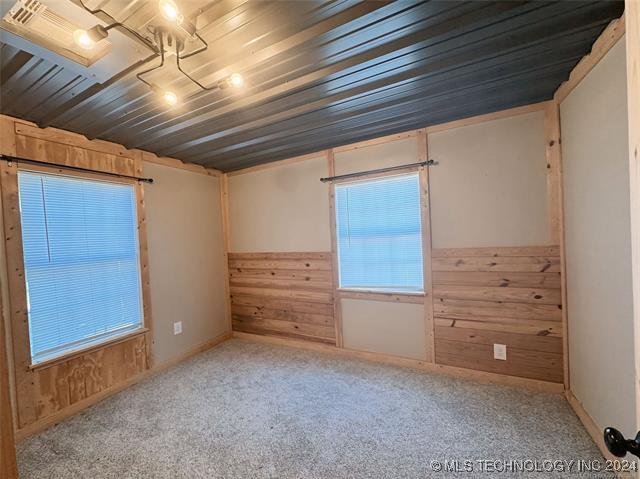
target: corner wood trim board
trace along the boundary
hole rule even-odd
[[[229,253],[229,279],[231,298],[232,323],[234,331],[294,338],[331,344],[336,342],[334,307],[332,254],[328,252],[297,252],[293,253]]]
[[[437,249],[433,251],[434,314],[435,320],[436,363],[446,365],[558,383],[563,382],[562,307],[559,246],[543,246],[539,247]],[[493,358],[493,344],[507,345],[507,359],[501,361]]]

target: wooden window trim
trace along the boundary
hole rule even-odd
[[[153,367],[152,348],[152,333],[153,329],[150,296],[149,259],[148,255],[144,198],[144,185],[132,179],[111,177],[100,172],[79,172],[68,170],[62,167],[20,164],[15,162],[0,162],[0,184],[2,191],[2,201],[9,294],[11,299],[10,309],[11,339],[14,361],[15,394],[18,406],[17,415],[17,429],[21,430],[43,418],[38,411],[37,379],[36,375],[57,364],[67,362],[78,356],[105,349],[119,343],[141,336],[145,337],[144,355],[146,369]],[[142,303],[143,307],[142,329],[133,331],[127,338],[121,337],[109,338],[102,342],[88,346],[87,349],[73,351],[40,363],[32,364],[29,337],[29,329],[26,305],[26,287],[24,279],[24,267],[17,173],[24,170],[123,184],[130,184],[135,188],[137,219]],[[89,155],[79,162],[77,157],[75,164],[94,170],[102,169],[101,157]],[[142,165],[141,155],[133,152],[131,156],[122,160],[132,161],[135,172],[140,173]],[[112,169],[118,172],[121,165],[115,163]],[[30,158],[31,154],[22,154],[26,158]]]
[[[144,265],[143,258],[143,253],[146,249],[146,237],[143,251],[140,227],[140,215],[145,213],[140,207],[141,190],[137,186],[140,182],[130,178],[119,178],[97,172],[80,172],[56,166],[35,165],[16,163],[17,171],[34,172],[68,177],[78,179],[86,179],[94,181],[132,186],[135,194],[136,214],[138,225],[138,245],[139,265],[141,285],[140,298],[143,305],[142,322],[139,329],[113,337],[109,337],[104,340],[88,346],[71,349],[44,361],[36,362],[30,356],[30,364],[29,369],[35,371],[69,360],[92,351],[98,350],[108,346],[150,331],[147,319],[147,305],[144,299],[144,282],[142,274]]]
[[[420,206],[423,231],[425,225],[423,215],[423,179],[422,177],[424,168],[416,165],[392,171],[367,174],[357,178],[349,178],[341,180],[335,180],[330,182],[330,207],[332,218],[332,229],[331,233],[332,245],[332,249],[335,253],[334,271],[336,272],[335,277],[335,293],[356,293],[385,296],[383,295],[406,296],[424,296],[427,290],[427,278],[423,276],[423,289],[419,291],[396,290],[390,289],[374,288],[340,287],[337,239],[337,222],[335,206],[335,186],[344,184],[371,181],[396,176],[406,176],[414,174],[417,176],[420,184]],[[422,239],[423,253],[423,264],[427,261],[425,254],[430,254],[430,247],[428,253],[424,247],[424,238]],[[421,233],[424,237],[425,230]],[[333,170],[335,173],[335,166]]]
[[[419,296],[421,297],[425,295],[425,291],[418,291],[396,290],[376,288],[365,288],[349,287],[343,288],[340,287],[336,289],[339,292],[347,292],[375,294],[386,295],[390,294],[394,295],[405,296]]]

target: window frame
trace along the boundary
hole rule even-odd
[[[429,200],[424,196],[423,173],[424,167],[412,167],[393,171],[364,174],[357,178],[334,179],[331,184],[332,218],[332,248],[334,252],[335,282],[335,290],[339,292],[370,295],[384,296],[388,298],[408,298],[425,297],[430,289],[431,280],[427,278],[427,264],[429,273],[431,272],[430,265],[431,261],[430,250],[426,248],[425,234],[429,234],[429,245],[430,243],[430,226],[425,219],[424,214],[425,203]],[[388,288],[341,286],[341,273],[340,250],[338,245],[337,194],[337,189],[339,185],[359,183],[387,179],[393,177],[416,175],[418,182],[418,206],[420,210],[420,223],[421,231],[420,246],[422,255],[423,271],[422,287],[420,290],[393,288]]]
[[[143,334],[149,336],[151,332],[149,313],[150,309],[150,298],[148,272],[148,259],[146,230],[144,214],[143,187],[136,179],[116,177],[95,172],[79,172],[62,167],[16,163],[14,180],[16,189],[15,202],[19,227],[18,235],[20,246],[21,286],[25,301],[28,301],[22,237],[20,203],[19,197],[18,176],[19,171],[41,174],[60,176],[85,180],[133,186],[137,226],[138,258],[138,266],[140,277],[141,322],[138,328],[126,331],[120,334],[98,339],[94,342],[65,350],[39,361],[34,361],[31,352],[31,344],[29,335],[25,338],[29,365],[29,370],[35,371],[68,361],[90,352],[102,349],[108,346],[122,342]],[[31,326],[29,322],[28,311],[24,311],[28,334]],[[147,341],[147,358],[149,358],[149,345]]]

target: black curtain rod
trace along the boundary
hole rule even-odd
[[[418,167],[433,166],[438,164],[434,160],[430,159],[430,160],[414,163],[390,167],[366,171],[346,174],[337,176],[321,178],[320,181],[324,183],[343,179],[354,178],[371,174],[383,173],[403,169],[407,169],[413,167]]]
[[[150,178],[138,177],[110,172],[94,170],[88,168],[66,165],[35,160],[11,156],[9,155],[0,155],[0,159],[8,162],[12,162],[29,164],[61,168],[88,173],[101,174],[121,178],[132,179],[140,182],[149,183],[153,183],[154,179]]]

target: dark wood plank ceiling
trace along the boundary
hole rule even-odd
[[[203,83],[210,83],[236,71],[244,75],[247,85],[240,91],[201,92],[170,67],[161,72],[163,82],[188,99],[177,109],[166,108],[148,88],[135,79],[135,67],[100,85],[53,62],[1,43],[1,112],[33,121],[42,126],[53,126],[210,167],[229,171],[397,132],[550,99],[556,89],[610,21],[622,15],[623,1],[531,1],[396,1],[258,1],[218,0],[210,2],[183,2],[180,8],[191,12],[200,9],[196,25],[210,46],[208,50],[185,61],[185,68]],[[154,19],[158,2],[138,0],[105,0],[91,2],[141,33]]]

